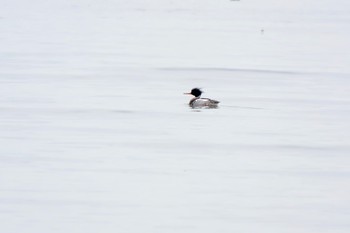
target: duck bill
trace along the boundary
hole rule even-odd
[[[182,93],[185,95],[193,95],[190,93]]]

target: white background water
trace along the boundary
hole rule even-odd
[[[350,31],[350,2],[345,0],[299,1],[255,0],[249,1],[207,0],[165,1],[155,0],[45,1],[1,0],[0,16],[0,232],[12,233],[25,232],[41,233],[144,232],[208,232],[345,233],[350,232],[350,107]],[[195,87],[203,87],[204,95],[221,101],[219,109],[193,110],[186,106],[190,98],[181,94]]]

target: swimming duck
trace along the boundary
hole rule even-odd
[[[219,101],[207,98],[201,98],[201,94],[204,93],[198,88],[193,88],[190,93],[183,93],[185,94],[194,96],[195,97],[191,99],[189,103],[189,106],[193,108],[217,108],[219,103]]]

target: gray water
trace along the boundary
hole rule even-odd
[[[0,10],[0,185],[0,230],[7,233],[30,232],[188,232],[345,233],[349,232],[350,202],[350,142],[349,33],[346,28],[349,23],[349,3],[341,0],[336,4],[330,1],[294,3],[230,1],[203,1],[195,0],[183,2],[163,1],[65,1],[49,2],[16,0],[4,3]],[[182,94],[194,87],[204,88],[204,96],[220,100],[219,109],[190,109],[187,104],[190,98]]]

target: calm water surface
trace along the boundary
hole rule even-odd
[[[291,10],[289,15],[278,13],[261,22],[264,14],[252,5],[241,5],[230,1],[214,6],[208,1],[199,7],[194,0],[186,5],[142,4],[105,1],[99,5],[90,5],[83,2],[41,5],[33,4],[17,11],[11,3],[1,14],[0,23],[6,34],[1,38],[0,103],[0,223],[5,232],[225,232],[342,233],[349,232],[349,185],[350,122],[349,71],[345,65],[349,58],[343,48],[349,36],[337,28],[348,21],[341,13],[334,19],[322,10],[308,9],[316,18],[308,17]],[[205,92],[203,96],[221,100],[220,108],[192,110],[188,106],[189,97],[182,94],[194,87],[201,87]],[[315,43],[309,40],[333,30],[333,33]],[[256,18],[243,16],[252,9]],[[301,25],[298,16],[308,20]],[[54,17],[50,14],[56,9],[59,14]],[[241,23],[234,20],[240,17]],[[325,19],[331,20],[323,25]]]

